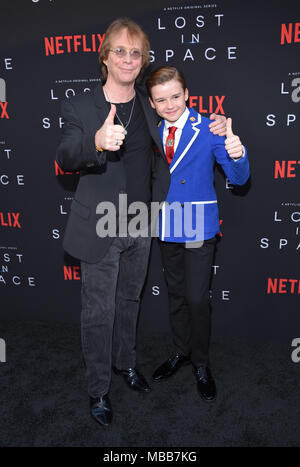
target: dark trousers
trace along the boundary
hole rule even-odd
[[[177,351],[185,355],[190,354],[192,363],[197,367],[204,365],[209,367],[209,345],[211,324],[209,290],[209,286],[216,239],[215,237],[204,241],[202,246],[197,248],[186,248],[185,243],[175,243],[159,241],[160,246],[165,279],[167,284],[169,305],[169,314],[174,344]]]
[[[146,275],[150,248],[151,238],[134,238],[129,236],[125,238],[114,238],[106,254],[100,262],[93,264],[81,262],[82,290],[81,334],[83,355],[86,366],[86,374],[88,386],[88,392],[91,397],[99,397],[108,393],[111,377],[111,370],[112,364],[119,369],[135,367],[136,361],[135,347],[136,343],[136,328],[140,302],[140,296]]]

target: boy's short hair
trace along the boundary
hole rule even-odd
[[[151,89],[155,86],[169,81],[174,79],[180,82],[184,91],[186,88],[186,84],[185,79],[181,71],[174,67],[170,66],[164,66],[155,70],[148,76],[146,80],[146,84],[148,92],[151,97]]]

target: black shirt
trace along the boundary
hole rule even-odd
[[[137,96],[136,96],[133,110],[130,122],[126,129],[127,133],[119,152],[124,164],[126,179],[126,189],[128,205],[135,201],[141,201],[148,204],[151,202],[151,163],[152,141],[141,105]],[[125,128],[130,117],[133,104],[133,99],[126,103],[115,104],[117,108],[117,113]],[[116,115],[114,124],[121,124]]]

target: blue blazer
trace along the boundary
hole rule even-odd
[[[243,157],[237,161],[232,160],[225,149],[225,138],[213,134],[209,128],[210,120],[202,116],[193,109],[189,109],[190,113],[182,132],[180,140],[170,166],[171,181],[167,197],[160,211],[158,227],[158,234],[161,241],[178,242],[193,242],[213,238],[219,231],[219,216],[216,192],[214,188],[214,166],[215,162],[221,165],[226,175],[232,184],[243,185],[248,180],[250,172],[246,149]],[[160,135],[163,141],[164,119],[159,124]]]

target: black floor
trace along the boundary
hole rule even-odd
[[[299,422],[300,418],[300,366],[291,361],[290,349],[278,344],[266,344],[237,341],[213,341],[211,345],[212,370],[218,386],[218,399],[213,405],[201,400],[197,393],[195,381],[190,366],[184,368],[169,380],[152,384],[152,392],[144,395],[131,391],[120,376],[113,375],[110,394],[114,412],[113,424],[106,430],[90,419],[83,364],[81,356],[79,326],[58,324],[2,322],[0,326],[0,336],[5,339],[7,347],[7,363],[0,363],[0,446],[75,446],[140,447],[263,446],[300,446]],[[170,337],[165,335],[141,337],[138,345],[139,367],[150,383],[152,370],[166,358],[172,348]]]

